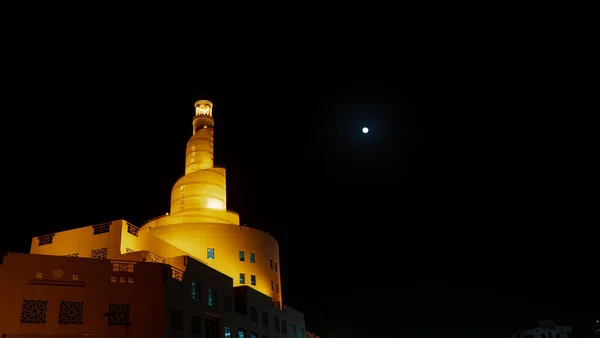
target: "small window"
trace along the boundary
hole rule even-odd
[[[245,261],[244,255],[244,251],[239,251],[239,260],[241,261]]]
[[[274,282],[275,281],[271,280],[271,290],[274,290]]]
[[[199,335],[202,333],[202,317],[198,315],[191,315],[190,323],[191,331],[192,334]]]
[[[257,323],[258,321],[257,317],[258,317],[257,313],[257,309],[256,307],[251,305],[250,308],[250,320],[253,322]]]
[[[274,265],[274,269],[277,273],[278,267],[277,266],[277,262],[275,260]]]
[[[73,273],[72,276],[72,280],[74,281],[78,281],[79,279],[79,274],[77,273]]]
[[[209,288],[208,291],[208,306],[212,308],[216,308],[217,304],[217,294],[216,290]]]
[[[127,282],[130,283],[134,283],[134,277],[127,277]]]
[[[207,258],[210,259],[214,259],[215,257],[214,248],[208,248],[207,251]]]
[[[240,273],[239,276],[239,280],[240,284],[245,284],[245,273]]]
[[[37,271],[36,276],[37,279],[42,279],[43,277],[43,272],[41,271]]]
[[[255,263],[255,253],[251,252],[250,255],[250,261],[251,263]]]
[[[117,276],[111,276],[111,282],[116,283],[117,281]]]
[[[276,290],[275,290],[278,294],[279,290],[279,284],[277,283],[274,285],[276,286]]]
[[[191,299],[193,299],[195,301],[200,301],[200,285],[198,282],[194,281],[193,281],[191,285]]]
[[[270,268],[273,269],[273,261],[274,260],[270,259]]]
[[[256,285],[256,277],[255,275],[251,275],[251,285]]]

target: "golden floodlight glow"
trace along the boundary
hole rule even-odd
[[[232,278],[234,286],[247,285],[280,302],[282,301],[282,290],[280,278],[279,250],[277,241],[271,235],[254,228],[240,225],[239,215],[227,209],[226,168],[214,166],[214,121],[212,113],[213,103],[207,100],[199,100],[194,103],[193,133],[186,146],[185,174],[174,183],[171,192],[171,205],[170,212],[146,223],[142,228],[148,228],[151,234],[188,253],[195,258]],[[208,258],[207,251],[213,252],[214,258]],[[243,282],[240,274],[246,277]],[[254,280],[256,285],[252,285],[251,280]]]
[[[199,100],[194,103],[195,113],[192,120],[193,132],[186,145],[184,174],[174,182],[171,190],[170,211],[148,221],[139,228],[123,220],[65,231],[52,237],[51,245],[39,245],[39,238],[35,237],[32,242],[31,253],[40,254],[68,255],[76,252],[79,257],[90,257],[104,253],[104,258],[117,259],[124,255],[136,253],[141,256],[146,250],[149,260],[168,264],[185,271],[184,261],[170,259],[181,256],[189,256],[232,278],[234,286],[246,285],[282,303],[281,267],[278,242],[273,236],[261,230],[240,224],[240,215],[227,209],[226,168],[213,166],[213,138],[214,121],[212,114],[213,103],[206,100]]]
[[[212,106],[213,106],[211,102],[207,100],[200,100],[195,103],[196,112],[196,116],[200,115],[204,115],[212,117]]]

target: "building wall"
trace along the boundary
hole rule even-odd
[[[187,253],[150,234],[148,229],[140,229],[124,220],[116,220],[111,222],[59,232],[49,235],[34,237],[31,246],[30,253],[50,255],[94,258],[123,259],[141,261],[147,261],[164,262],[166,258],[188,255]],[[174,265],[181,270],[183,265]]]
[[[30,253],[37,254],[115,259],[143,260],[165,262],[166,258],[190,255],[195,259],[223,273],[232,278],[233,286],[247,285],[280,302],[282,301],[282,289],[280,277],[279,250],[277,241],[270,235],[254,228],[230,224],[217,223],[176,223],[186,220],[185,216],[179,215],[172,218],[163,217],[150,222],[139,228],[123,220],[117,220],[107,223],[70,230],[33,238]],[[209,259],[207,254],[210,247],[214,250],[214,259]],[[240,272],[246,276],[243,284],[240,279]],[[240,260],[240,251],[244,251],[244,261]],[[250,253],[254,253],[254,263],[251,262]],[[183,266],[172,263],[177,268],[183,270]],[[256,285],[251,284],[254,274]],[[177,224],[164,224],[172,221]]]
[[[128,262],[106,259],[96,259],[30,254],[10,253],[4,257],[0,279],[0,298],[2,302],[0,309],[0,334],[30,334],[59,333],[67,335],[94,334],[99,338],[110,338],[125,337],[125,329],[129,338],[146,337],[162,337],[164,322],[165,276],[165,264]],[[131,325],[108,325],[109,318],[104,315],[108,312],[110,302],[131,304]],[[32,309],[42,309],[46,306],[45,315],[37,316],[26,310],[27,316],[23,317],[24,301],[34,301]],[[61,301],[70,302],[82,302],[82,308],[65,308],[61,317]],[[59,323],[59,320],[72,320],[76,322],[80,319],[81,323]],[[22,318],[28,318],[38,323],[22,323]],[[69,315],[69,310],[76,310],[73,315]]]
[[[560,326],[556,326],[548,327],[538,327],[533,329],[520,331],[512,335],[513,338],[570,338],[572,333],[572,327]]]
[[[282,301],[282,289],[280,276],[279,247],[277,241],[270,235],[262,231],[250,227],[221,223],[204,223],[192,222],[181,215],[170,217],[164,217],[143,226],[143,229],[149,228],[151,234],[180,249],[207,265],[231,277],[235,286],[247,285],[280,302]],[[208,259],[208,249],[214,249],[214,259]],[[240,273],[245,273],[245,281],[241,284]],[[244,261],[239,260],[240,251],[244,251]],[[256,285],[251,284],[251,275],[256,277]],[[254,253],[254,264],[250,260],[250,253]]]

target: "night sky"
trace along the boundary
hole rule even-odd
[[[520,101],[532,98],[488,79],[503,71],[465,70],[471,64],[456,56],[437,62],[436,52],[393,54],[372,44],[367,52],[331,54],[314,48],[314,55],[291,44],[279,49],[264,43],[262,53],[246,53],[245,45],[229,46],[223,60],[205,60],[200,43],[144,40],[78,41],[72,39],[54,40],[40,32],[33,40],[53,47],[43,55],[13,49],[9,57],[3,102],[4,121],[5,232],[0,237],[0,251],[27,252],[34,236],[121,219],[137,225],[169,211],[170,187],[184,172],[186,142],[191,136],[195,97],[206,93],[214,104],[215,132],[215,165],[227,167],[228,209],[240,213],[242,224],[268,231],[279,240],[284,303],[305,313],[307,329],[326,337],[495,337],[533,326],[541,318],[573,326],[581,334],[600,318],[597,231],[586,229],[597,224],[572,217],[576,209],[559,201],[563,185],[559,167],[564,160],[550,138],[524,115],[536,102]],[[367,135],[360,132],[363,125],[371,129]]]

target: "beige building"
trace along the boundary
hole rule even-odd
[[[138,227],[123,219],[32,238],[30,254],[9,253],[0,260],[0,332],[4,338],[43,337],[63,338],[90,337],[117,338],[184,337],[267,338],[276,337],[307,338],[303,313],[282,304],[282,287],[280,277],[279,248],[275,238],[260,230],[240,225],[239,215],[226,208],[226,170],[213,166],[213,103],[202,99],[194,103],[193,131],[186,148],[185,174],[176,181],[171,192],[170,213],[155,218]]]

